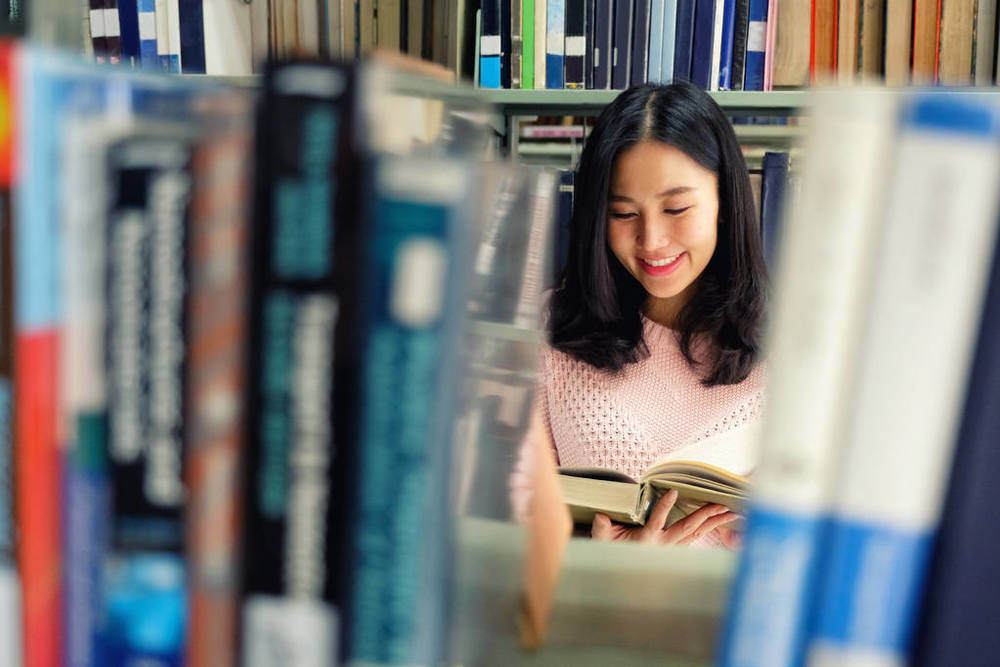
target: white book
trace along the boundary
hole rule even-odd
[[[920,94],[904,102],[884,224],[882,248],[876,264],[851,411],[837,485],[814,626],[806,654],[809,665],[904,665],[935,531],[939,519],[996,237],[1000,172],[1000,114],[993,104]]]
[[[180,30],[178,0],[166,0],[166,8],[168,39],[169,71],[176,73],[180,73]]]
[[[535,42],[534,47],[535,51],[534,58],[534,87],[537,89],[546,89],[546,54],[547,32],[547,0],[535,0]]]
[[[168,21],[167,0],[155,0],[156,32],[158,66],[169,70],[169,34]]]
[[[0,564],[0,631],[6,639],[0,643],[0,667],[18,667],[22,665],[21,638],[22,632],[21,621],[20,583],[13,565]]]
[[[662,43],[662,50],[660,55],[661,81],[665,84],[671,83],[673,79],[677,6],[677,0],[665,0],[663,16],[662,32],[663,36]],[[651,52],[651,58],[655,56]]]
[[[251,6],[242,0],[203,0],[203,13],[206,75],[248,75],[253,73],[253,60],[251,22]]]
[[[710,91],[719,91],[719,82],[721,65],[722,43],[722,37],[725,9],[725,0],[715,0],[715,8],[713,33],[712,42],[712,63],[710,73]]]
[[[805,637],[805,610],[817,575],[822,523],[831,506],[841,429],[852,393],[853,368],[864,320],[864,305],[877,253],[886,177],[885,166],[893,148],[896,97],[871,91],[814,90],[809,107],[810,130],[803,151],[800,195],[788,205],[781,243],[770,329],[767,336],[768,392],[760,464],[754,476],[745,547],[731,605],[722,665],[771,667],[799,664]]]
[[[997,4],[997,0],[977,0],[977,16],[975,26],[975,52],[973,56],[973,64],[975,72],[974,86],[993,86],[994,79],[993,75]]]

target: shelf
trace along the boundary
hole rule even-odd
[[[513,342],[537,343],[545,341],[545,334],[542,330],[520,328],[512,325],[472,319],[469,323],[469,332],[484,337],[500,339]]]
[[[479,89],[484,100],[498,106],[504,113],[519,115],[596,115],[622,91],[614,90],[542,90]],[[773,91],[769,92],[721,91],[709,93],[722,108],[731,113],[771,115],[795,115],[800,113],[805,104],[808,93],[804,91]]]

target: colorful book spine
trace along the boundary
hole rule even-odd
[[[187,485],[188,489],[186,539],[189,568],[189,626],[184,663],[192,667],[236,667],[238,652],[239,588],[241,497],[243,489],[240,463],[243,453],[246,340],[247,319],[249,240],[249,210],[251,147],[249,99],[234,95],[221,110],[229,117],[210,117],[207,136],[195,150],[192,162],[191,240],[189,245],[190,295],[187,319],[190,344],[187,384],[189,400],[186,412]]]
[[[864,660],[869,664],[903,664],[911,643],[934,533],[938,530],[943,500],[996,236],[998,213],[996,184],[1000,178],[1000,115],[991,104],[920,94],[904,104],[883,232],[883,247],[869,291],[870,325],[863,341],[852,412],[826,546],[826,563],[806,657],[816,664],[842,664]],[[899,466],[905,465],[906,475],[898,474]]]
[[[586,44],[585,0],[565,0],[566,19],[565,28],[564,86],[568,88],[579,89],[583,88],[585,83],[585,74],[584,67]]]
[[[884,166],[893,154],[896,98],[868,91],[817,91],[814,121],[803,149],[802,192],[791,217],[802,224],[788,225],[780,253],[769,339],[769,403],[761,443],[760,461],[749,505],[745,541],[729,604],[719,662],[726,667],[790,667],[803,664],[810,610],[821,566],[823,526],[832,502],[839,452],[854,392],[852,384],[866,313],[866,298],[880,246],[879,223],[883,216],[883,198],[887,177]]]
[[[778,9],[779,7],[778,0],[768,0],[768,17],[765,35],[764,60],[764,76],[763,83],[765,92],[773,90],[773,79],[776,50],[776,41],[778,21]]]
[[[764,91],[765,52],[767,32],[768,12],[768,0],[749,0],[747,38],[745,62],[744,90],[751,91]]]
[[[732,90],[734,39],[736,23],[736,0],[724,0],[723,5],[722,28],[720,54],[720,67],[718,85],[719,90]]]
[[[360,322],[360,373],[354,386],[358,392],[356,494],[351,517],[351,555],[345,567],[350,574],[346,633],[346,659],[351,663],[393,665],[439,664],[446,659],[453,522],[450,506],[451,436],[459,378],[456,355],[447,353],[459,342],[464,311],[464,263],[469,193],[475,191],[474,173],[465,162],[417,158],[376,160],[373,178],[371,229],[360,278],[366,306]]]
[[[521,84],[522,89],[535,89],[535,55],[536,51],[535,12],[535,0],[522,0],[522,20],[523,44]]]
[[[566,18],[566,0],[547,0],[546,59],[546,89],[564,89],[565,26]]]
[[[334,241],[352,233],[336,229],[339,203],[335,192],[354,193],[354,187],[337,178],[338,161],[351,144],[354,72],[351,68],[304,63],[274,66],[265,73],[264,96],[258,116],[256,190],[252,242],[249,349],[258,351],[249,358],[246,412],[244,525],[242,583],[242,662],[249,667],[283,665],[288,651],[299,665],[334,664],[338,653],[338,595],[339,551],[334,512],[341,512],[340,495],[346,492],[332,481],[347,443],[334,445],[333,395],[337,387],[334,376],[334,352],[342,302],[338,295]]]
[[[480,63],[479,70],[481,87],[497,89],[501,87],[501,49],[500,26],[501,15],[500,8],[502,0],[484,0],[482,7],[482,34],[480,38]]]
[[[136,0],[137,4],[139,43],[139,51],[141,66],[148,69],[157,69],[159,65],[157,49],[157,36],[156,9],[155,0]]]
[[[157,68],[167,71],[171,71],[170,62],[170,50],[167,0],[154,0],[156,29],[156,38]]]
[[[112,192],[105,239],[108,256],[107,286],[108,459],[113,493],[107,576],[104,583],[105,616],[104,651],[108,664],[180,664],[183,659],[187,620],[187,570],[184,554],[184,503],[186,498],[183,406],[187,402],[185,373],[189,348],[185,325],[187,286],[188,203],[191,185],[189,144],[184,138],[138,134],[115,143],[107,153]],[[136,633],[135,628],[155,628],[156,632]]]

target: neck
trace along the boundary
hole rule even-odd
[[[669,328],[676,328],[677,317],[690,298],[690,293],[694,286],[693,284],[679,294],[671,297],[660,298],[651,295],[647,298],[644,310],[646,317],[655,322]]]

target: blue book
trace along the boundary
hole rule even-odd
[[[719,90],[730,90],[732,86],[732,75],[735,20],[736,0],[724,0],[723,7],[723,19],[722,42],[720,52],[720,61]]]
[[[500,7],[502,0],[484,0],[482,7],[482,25],[480,41],[480,87],[497,89],[501,87],[501,62],[502,54],[500,29],[501,13]]]
[[[1000,539],[989,530],[983,530],[982,517],[991,516],[996,503],[995,486],[1000,473],[1000,412],[995,407],[1000,404],[1000,246],[993,250],[993,263],[960,429],[939,531],[924,595],[912,663],[921,667],[986,664],[993,660],[999,647],[997,629],[1000,625],[1000,609],[992,595],[984,594],[984,589],[1000,579]]]
[[[650,10],[650,20],[648,54],[647,79],[650,83],[662,83],[664,79],[661,74],[663,44],[664,38],[664,10],[665,0],[652,0]]]
[[[138,6],[136,0],[124,0],[118,4],[118,16],[120,25],[121,57],[124,63],[138,65],[141,60],[139,29]]]
[[[749,0],[744,81],[743,89],[749,91],[763,91],[764,84],[765,49],[768,14],[768,0]]]
[[[762,166],[763,176],[761,188],[761,230],[765,253],[765,257],[772,272],[776,269],[776,263],[778,255],[778,244],[781,234],[781,226],[789,166],[789,153],[775,152],[765,152]]]
[[[650,50],[649,46],[650,28],[650,12],[651,0],[634,0],[634,11],[632,37],[630,77],[629,85],[639,85],[646,82]]]
[[[634,8],[634,0],[614,0],[615,13],[614,17],[612,63],[612,89],[623,90],[628,87],[631,70],[631,36],[633,24]]]
[[[547,4],[547,28],[545,37],[546,49],[546,88],[553,89],[564,89],[564,68],[566,7],[565,0],[549,0]]]
[[[676,0],[676,19],[675,23],[673,80],[691,80],[692,74],[692,53],[695,15],[695,0]]]
[[[178,14],[180,49],[180,64],[182,73],[201,74],[206,73],[205,39],[204,30],[202,0],[178,0]]]
[[[584,18],[585,22],[584,69],[584,87],[587,89],[594,89],[594,84],[595,64],[594,60],[595,56],[595,0],[585,0]]]
[[[692,37],[692,51],[691,80],[694,84],[707,91],[711,89],[711,75],[714,56],[714,33],[716,6],[716,0],[696,0],[695,11],[694,31]]]
[[[157,51],[157,34],[155,4],[155,0],[136,0],[137,10],[137,20],[139,39],[139,51],[141,66],[148,69],[159,69],[159,57]]]
[[[372,163],[373,192],[366,244],[354,283],[361,291],[358,327],[358,375],[352,385],[358,395],[357,441],[340,444],[356,452],[356,491],[352,512],[346,622],[346,658],[349,663],[390,665],[441,664],[446,660],[453,522],[449,502],[453,408],[459,383],[457,346],[464,316],[466,203],[474,186],[474,173],[465,162],[438,159],[388,158]]]
[[[749,23],[749,0],[736,0],[735,5],[733,31],[733,50],[730,79],[731,90],[743,90],[747,47],[747,34]]]
[[[660,62],[661,82],[667,84],[673,81],[674,68],[677,13],[678,5],[677,0],[664,0],[662,31],[663,38],[659,58]]]
[[[594,66],[593,89],[609,89],[611,85],[612,41],[612,14],[613,0],[595,0],[594,53]]]

